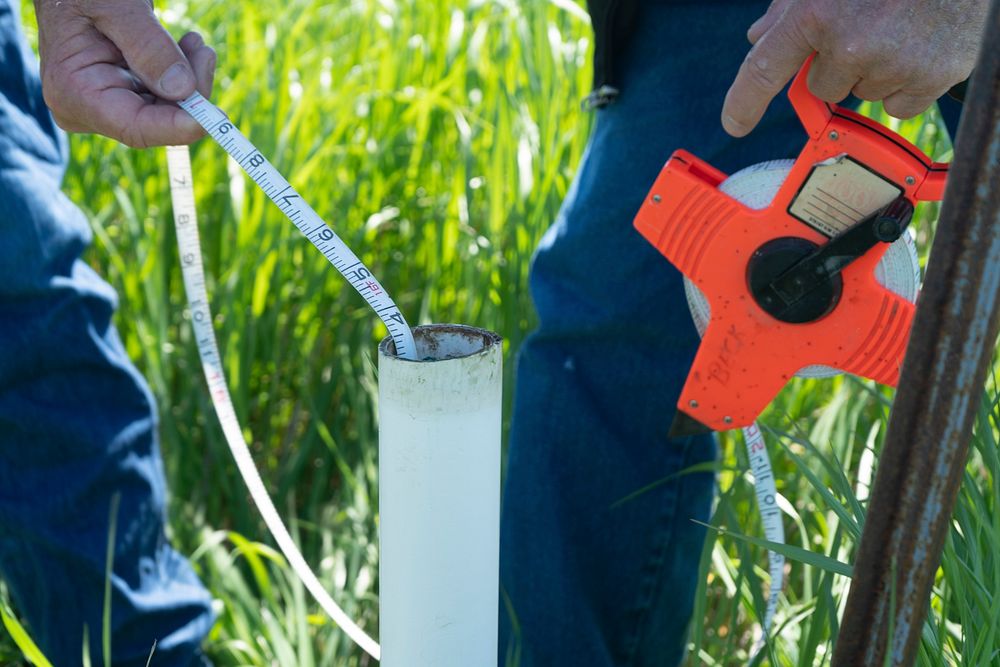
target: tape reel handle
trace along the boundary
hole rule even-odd
[[[859,121],[861,123],[891,137],[894,142],[906,144],[911,153],[921,156],[927,167],[925,177],[912,195],[913,199],[921,201],[940,201],[943,197],[949,163],[935,163],[921,150],[879,123],[849,109],[821,100],[810,91],[808,85],[808,74],[816,54],[812,53],[807,59],[789,87],[788,97],[797,115],[812,141],[823,141],[827,127],[835,116]]]
[[[816,54],[812,53],[807,59],[793,80],[789,88],[788,97],[797,115],[811,139],[818,139],[821,135],[833,117],[835,110],[840,112],[840,107],[826,102],[815,96],[809,89],[807,80],[809,71]]]

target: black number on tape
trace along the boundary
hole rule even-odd
[[[371,277],[371,273],[366,267],[362,267],[349,272],[346,276],[350,281],[355,282]]]

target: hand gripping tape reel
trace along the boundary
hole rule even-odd
[[[821,365],[896,386],[915,308],[913,301],[885,286],[876,275],[891,244],[901,244],[916,201],[937,201],[942,198],[949,165],[933,162],[919,149],[882,124],[812,96],[806,83],[811,58],[794,79],[788,96],[809,137],[768,204],[759,208],[726,194],[726,175],[683,149],[675,152],[664,166],[635,218],[635,228],[684,274],[690,291],[700,292],[709,307],[702,340],[679,400],[671,434],[676,436],[749,426],[795,373]]]

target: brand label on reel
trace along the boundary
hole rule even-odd
[[[829,237],[836,236],[895,199],[903,193],[903,189],[845,154],[815,165],[790,206],[788,212],[817,231]]]

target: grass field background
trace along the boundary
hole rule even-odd
[[[496,330],[504,335],[508,402],[515,353],[534,320],[525,284],[532,249],[558,209],[584,148],[593,117],[578,107],[589,88],[592,42],[587,15],[570,0],[433,3],[374,0],[333,3],[265,0],[254,3],[167,2],[158,9],[176,35],[197,28],[219,52],[215,101],[373,269],[413,323],[458,321]],[[377,480],[374,355],[384,331],[349,287],[214,144],[202,140],[192,149],[209,290],[234,401],[264,479],[330,591],[371,632],[377,631]],[[87,257],[118,290],[122,302],[117,321],[128,351],[150,381],[161,408],[162,447],[172,492],[171,534],[215,595],[220,616],[206,647],[218,665],[369,665],[322,614],[271,545],[232,464],[204,387],[186,315],[162,150],[132,151],[100,138],[75,137],[65,189],[92,219],[96,242]],[[801,666],[826,664],[849,579],[842,574],[864,522],[866,490],[885,430],[892,391],[850,378],[793,382],[765,414],[789,542],[814,554],[791,562],[766,665]],[[1000,526],[994,477],[1000,470],[996,449],[998,405],[993,399],[984,408],[921,647],[921,665],[998,665]],[[700,554],[700,583],[689,665],[747,665],[766,585],[766,553],[728,533],[712,537]],[[760,535],[742,442],[725,433],[718,467],[720,495],[711,524],[739,534]],[[934,113],[895,126],[940,160],[950,158],[950,146]],[[922,253],[928,248],[938,207],[923,206],[915,224]],[[0,631],[0,665],[23,660],[9,632]]]

